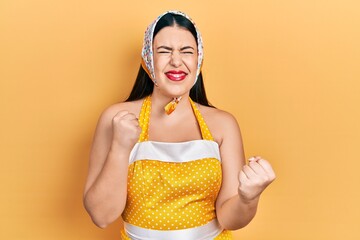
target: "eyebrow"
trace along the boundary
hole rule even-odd
[[[170,51],[173,50],[171,47],[165,46],[161,46],[157,47],[157,51],[158,50],[162,48],[163,48]],[[190,49],[195,50],[193,47],[189,46],[185,46],[185,47],[180,48],[180,51],[187,50],[185,49]]]
[[[182,50],[190,49],[195,50],[193,47],[189,46],[184,46],[186,47],[183,47],[179,50],[183,51]]]

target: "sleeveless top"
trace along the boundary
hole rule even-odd
[[[129,159],[126,205],[122,215],[124,222],[124,227],[121,231],[122,240],[232,240],[231,232],[221,228],[216,218],[215,203],[222,181],[222,173],[219,146],[214,140],[202,116],[193,101],[189,99],[201,131],[202,139],[175,143],[148,141],[148,135],[151,106],[151,97],[149,96],[144,99],[139,118],[139,124],[142,129],[139,140],[132,149]]]

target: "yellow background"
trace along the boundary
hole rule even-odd
[[[195,20],[203,35],[205,47],[204,75],[209,99],[214,105],[235,114],[242,130],[247,157],[255,154],[264,156],[271,161],[277,173],[277,180],[264,192],[257,215],[250,225],[234,233],[235,239],[260,240],[305,240],[360,239],[360,173],[359,145],[360,135],[360,13],[360,2],[356,0],[261,0],[183,1],[169,0],[137,1],[1,0],[0,5],[0,158],[0,239],[93,240],[119,239],[119,220],[104,231],[94,226],[82,206],[82,191],[86,176],[89,150],[97,119],[104,108],[125,98],[132,87],[139,65],[142,40],[146,26],[158,15],[168,9],[178,9],[187,13]]]

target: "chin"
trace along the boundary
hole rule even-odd
[[[176,87],[172,86],[170,90],[170,88],[164,88],[161,92],[165,95],[172,97],[170,98],[182,96],[188,94],[189,94],[190,90],[190,88]]]
[[[181,91],[177,92],[179,91],[176,92],[172,91],[171,92],[167,92],[163,94],[167,96],[170,98],[178,97],[183,96],[189,94],[189,92],[183,91],[179,92]]]

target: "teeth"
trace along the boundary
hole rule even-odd
[[[172,74],[172,76],[176,77],[174,78],[178,78],[184,75],[182,74]]]
[[[176,74],[174,73],[167,73],[170,75],[176,77],[180,77],[186,75],[183,73]]]

